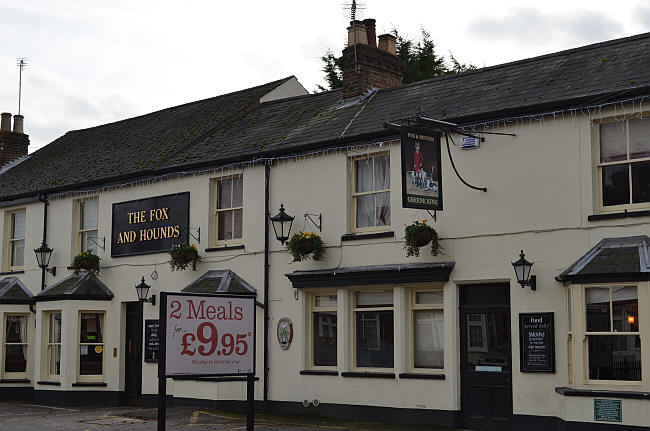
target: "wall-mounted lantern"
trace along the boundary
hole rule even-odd
[[[282,203],[278,213],[274,217],[269,217],[272,223],[276,238],[284,245],[289,238],[290,233],[293,221],[295,217],[288,215],[285,211]]]
[[[42,291],[45,287],[45,272],[49,272],[54,276],[56,276],[56,267],[48,268],[52,253],[53,249],[49,248],[45,242],[43,241],[39,248],[34,249],[34,250],[39,268],[41,268],[42,272]]]
[[[516,262],[512,262],[516,275],[518,281],[522,288],[526,286],[530,286],[531,290],[536,290],[536,275],[530,275],[533,263],[526,260],[522,249],[520,253],[520,258]]]
[[[146,302],[150,303],[155,306],[155,295],[151,295],[151,298],[147,299],[148,292],[151,287],[145,283],[145,280],[143,276],[140,284],[135,286],[136,291],[138,296],[138,300],[141,302]]]

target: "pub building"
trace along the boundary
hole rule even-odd
[[[349,45],[343,51],[343,88],[309,95],[294,77],[108,124],[69,132],[28,156],[22,116],[3,114],[0,135],[0,272],[0,398],[52,405],[156,405],[160,293],[166,292],[252,294],[256,296],[255,395],[259,407],[271,412],[490,430],[642,430],[650,424],[650,142],[650,33],[629,37],[401,86],[402,69],[392,35],[375,36],[375,20],[364,20],[349,28]],[[168,402],[218,409],[241,409],[247,394],[243,376],[167,379]],[[324,245],[322,258],[294,261],[285,244],[300,231],[319,235]],[[180,244],[195,246],[201,261],[172,271],[170,250]],[[99,268],[75,271],[72,264],[81,252],[100,257]],[[426,247],[405,239],[415,223],[433,239]]]

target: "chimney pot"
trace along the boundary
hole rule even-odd
[[[0,115],[0,132],[10,132],[11,130],[11,117],[12,117],[11,113],[10,113],[5,112]]]
[[[22,115],[14,115],[14,119],[13,132],[15,133],[19,133],[24,134],[23,121],[24,123],[24,116]]]
[[[362,21],[366,28],[368,45],[373,47],[377,47],[376,30],[376,20],[374,19],[366,19]]]
[[[384,34],[379,36],[379,49],[389,53],[389,54],[396,55],[396,37],[390,34]]]
[[[362,21],[351,21],[350,26],[347,28],[348,32],[348,46],[354,46],[354,36],[355,26],[352,24],[356,23],[356,41],[357,45],[368,45],[368,39],[366,27]]]

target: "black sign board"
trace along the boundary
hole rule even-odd
[[[145,320],[145,362],[157,363],[159,358],[159,345],[160,341],[159,336],[159,320]]]
[[[519,320],[520,344],[520,372],[555,372],[555,349],[554,326],[554,312],[545,312],[543,313],[519,313]]]
[[[440,133],[402,126],[401,131],[402,195],[404,208],[411,208],[433,210],[443,210],[442,189],[441,158]]]
[[[168,252],[174,244],[183,243],[187,244],[189,239],[189,192],[180,193],[113,204],[112,215],[112,228],[111,257],[163,252]]]

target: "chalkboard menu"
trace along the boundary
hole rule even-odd
[[[554,313],[550,312],[542,313],[519,313],[519,320],[520,344],[520,372],[555,372],[555,350],[554,327]]]
[[[157,363],[159,358],[159,320],[145,320],[145,362],[150,362]]]

